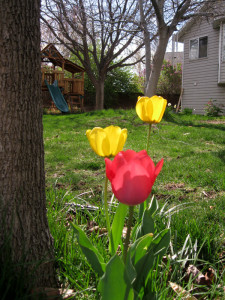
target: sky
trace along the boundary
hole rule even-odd
[[[183,43],[178,43],[176,42],[174,47],[174,51],[183,52]],[[172,37],[169,42],[167,47],[166,52],[172,52]]]

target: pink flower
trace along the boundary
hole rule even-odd
[[[157,176],[160,172],[163,165],[163,159],[161,159],[155,167],[154,163],[145,150],[138,152],[132,150],[128,150],[119,152],[115,157],[113,161],[105,157],[106,169],[106,175],[111,182],[112,190],[116,198],[121,202],[127,205],[131,206],[139,204],[145,201],[151,192],[152,188]]]

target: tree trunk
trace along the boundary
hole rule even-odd
[[[105,79],[104,78],[100,78],[95,86],[96,90],[96,110],[100,110],[104,109],[104,83]]]
[[[147,85],[150,78],[151,70],[151,49],[150,34],[148,30],[147,25],[144,14],[143,4],[143,0],[139,0],[140,19],[142,25],[144,41],[145,49],[145,81],[144,92],[146,95],[147,89]]]
[[[44,161],[42,117],[41,82],[40,57],[40,27],[39,23],[40,11],[40,0],[0,0],[0,105],[0,249],[9,242],[8,254],[1,251],[0,264],[4,263],[5,258],[10,252],[10,259],[15,265],[22,262],[27,278],[32,270],[35,275],[35,286],[55,286],[56,282],[53,264],[53,242],[49,230],[46,212]]]
[[[153,59],[152,67],[150,76],[149,80],[147,84],[146,92],[146,96],[150,97],[156,94],[157,86],[161,70],[161,69],[167,46],[170,35],[167,30],[167,27],[166,27],[162,29],[159,34],[159,44],[157,45],[157,49]]]

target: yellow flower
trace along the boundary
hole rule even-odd
[[[152,124],[153,123],[158,123],[160,122],[162,118],[167,104],[167,100],[166,100],[160,96],[152,96],[151,98],[147,97],[138,97],[138,100],[136,106],[136,112],[140,119],[145,122]]]
[[[120,127],[111,125],[111,126],[104,128],[96,127],[91,130],[90,129],[86,131],[86,135],[89,141],[91,147],[96,154],[103,157],[113,157],[122,150],[127,138],[127,129],[121,129]]]

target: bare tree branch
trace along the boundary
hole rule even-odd
[[[55,38],[59,42],[78,58],[96,89],[96,108],[103,108],[104,101],[101,90],[104,89],[104,81],[107,73],[115,68],[122,66],[135,65],[135,61],[129,61],[144,45],[143,41],[140,35],[140,23],[137,22],[139,12],[137,0],[99,0],[95,1],[87,0],[43,0],[42,13],[41,21]],[[93,69],[91,62],[97,67]],[[138,47],[136,42],[139,39]]]

